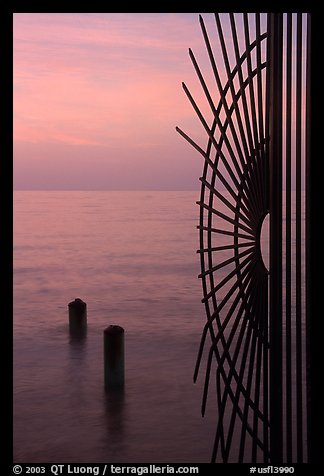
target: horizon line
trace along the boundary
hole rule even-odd
[[[18,192],[23,191],[34,192],[38,191],[45,192],[100,192],[192,192],[199,191],[199,193],[201,189],[200,187],[196,189],[175,189],[177,188],[171,189],[104,189],[100,188],[96,189],[97,188],[91,189],[59,189],[55,188],[51,189],[29,188],[21,188],[13,189],[13,192]],[[226,192],[226,189],[216,189],[218,190]],[[296,192],[296,189],[291,189],[291,192]],[[302,188],[301,191],[305,193],[305,188]],[[282,192],[286,192],[286,189],[282,189]]]
[[[65,192],[69,191],[74,192],[178,192],[182,191],[183,192],[200,191],[200,188],[194,189],[99,189],[101,188],[95,189],[42,189],[36,188],[38,189],[26,188],[18,188],[13,190],[13,192],[27,191],[32,192],[36,191],[49,192],[55,192],[53,191],[61,192]]]

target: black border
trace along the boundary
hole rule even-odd
[[[312,382],[312,465],[321,462],[323,452],[322,447],[322,426],[320,421],[323,411],[322,395],[323,375],[323,346],[321,333],[323,316],[323,285],[322,274],[324,267],[321,262],[322,254],[323,231],[322,227],[324,210],[323,163],[322,140],[323,112],[320,102],[322,95],[319,85],[324,82],[320,65],[323,54],[322,32],[324,28],[324,17],[320,8],[320,1],[312,1],[286,2],[276,5],[272,2],[253,3],[249,2],[225,2],[218,4],[211,2],[200,2],[197,6],[203,11],[214,11],[216,7],[218,12],[241,11],[293,11],[311,12],[312,16],[312,84],[311,98],[312,108],[312,127],[311,194],[311,215],[310,220],[311,242],[310,264],[311,286],[310,292],[311,324]],[[3,274],[1,289],[2,300],[5,304],[2,308],[2,329],[1,362],[7,364],[7,368],[1,367],[2,399],[2,418],[3,444],[1,462],[6,464],[11,475],[12,455],[12,328],[13,300],[12,272],[13,254],[12,250],[13,238],[13,140],[12,116],[13,84],[12,70],[13,66],[12,19],[15,12],[31,13],[36,12],[76,12],[122,12],[121,8],[116,8],[116,4],[99,2],[95,0],[86,5],[78,2],[49,1],[45,3],[16,1],[1,7],[1,26],[0,30],[2,54],[1,83],[0,93],[2,109],[5,113],[2,124],[4,151],[2,155],[0,174],[0,203],[2,208],[1,245],[1,270]],[[169,6],[164,3],[159,7],[158,5],[136,4],[136,12],[133,3],[123,12],[139,13],[144,12],[187,12],[192,10],[193,4],[176,2]],[[304,470],[309,472],[311,468],[308,463]]]

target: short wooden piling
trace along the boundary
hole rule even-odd
[[[84,332],[87,326],[87,307],[86,303],[79,298],[77,298],[68,304],[69,314],[69,327],[71,333],[75,333]]]
[[[124,387],[124,329],[117,325],[109,325],[104,331],[104,373],[105,389],[114,389]]]

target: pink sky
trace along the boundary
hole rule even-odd
[[[216,104],[219,98],[199,23],[199,13],[97,13],[79,14],[15,13],[14,19],[14,189],[128,190],[196,190],[200,187],[198,179],[203,169],[203,158],[174,131],[177,125],[205,149],[207,137],[181,86],[184,80],[210,125],[213,117],[188,54],[188,48],[192,49]],[[203,16],[217,63],[221,56],[214,15],[206,12]],[[231,39],[228,14],[220,14],[226,41]],[[237,13],[236,18],[240,46],[245,50],[242,19]],[[221,79],[226,80],[221,59],[218,66]],[[234,53],[228,49],[230,63],[234,63]],[[250,23],[253,31],[254,15],[250,15]],[[264,29],[266,18],[262,14],[261,21]]]
[[[203,166],[202,159],[175,131],[176,125],[206,144],[206,138],[181,86],[183,80],[190,87],[197,87],[197,79],[188,54],[188,47],[192,48],[198,58],[204,61],[206,54],[197,13],[156,13],[48,14],[16,13],[14,19],[14,189],[139,189],[182,190],[199,188],[198,179]],[[213,15],[204,14],[205,22],[215,29]]]

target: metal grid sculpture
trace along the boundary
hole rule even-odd
[[[212,120],[210,125],[184,82],[183,88],[208,137],[207,146],[203,148],[177,126],[177,131],[203,156],[204,162],[201,184],[199,234],[202,290],[207,319],[203,331],[194,376],[196,381],[206,346],[208,333],[212,343],[207,351],[205,380],[201,410],[204,416],[212,374],[214,376],[217,401],[217,424],[211,462],[305,462],[311,444],[306,431],[310,424],[307,414],[307,402],[310,398],[308,333],[309,317],[307,310],[307,282],[302,259],[305,252],[307,272],[307,215],[310,148],[309,144],[310,124],[309,102],[310,86],[310,16],[301,14],[255,14],[229,15],[231,42],[226,42],[220,15],[215,12],[215,27],[222,58],[216,57],[203,18],[198,17],[217,89],[215,100],[193,53],[188,51],[205,97],[212,113]],[[269,272],[264,262],[261,247],[261,229],[268,213],[270,220],[270,245]],[[306,207],[306,238],[303,237],[302,215]],[[220,70],[225,71],[225,79],[221,77]]]

